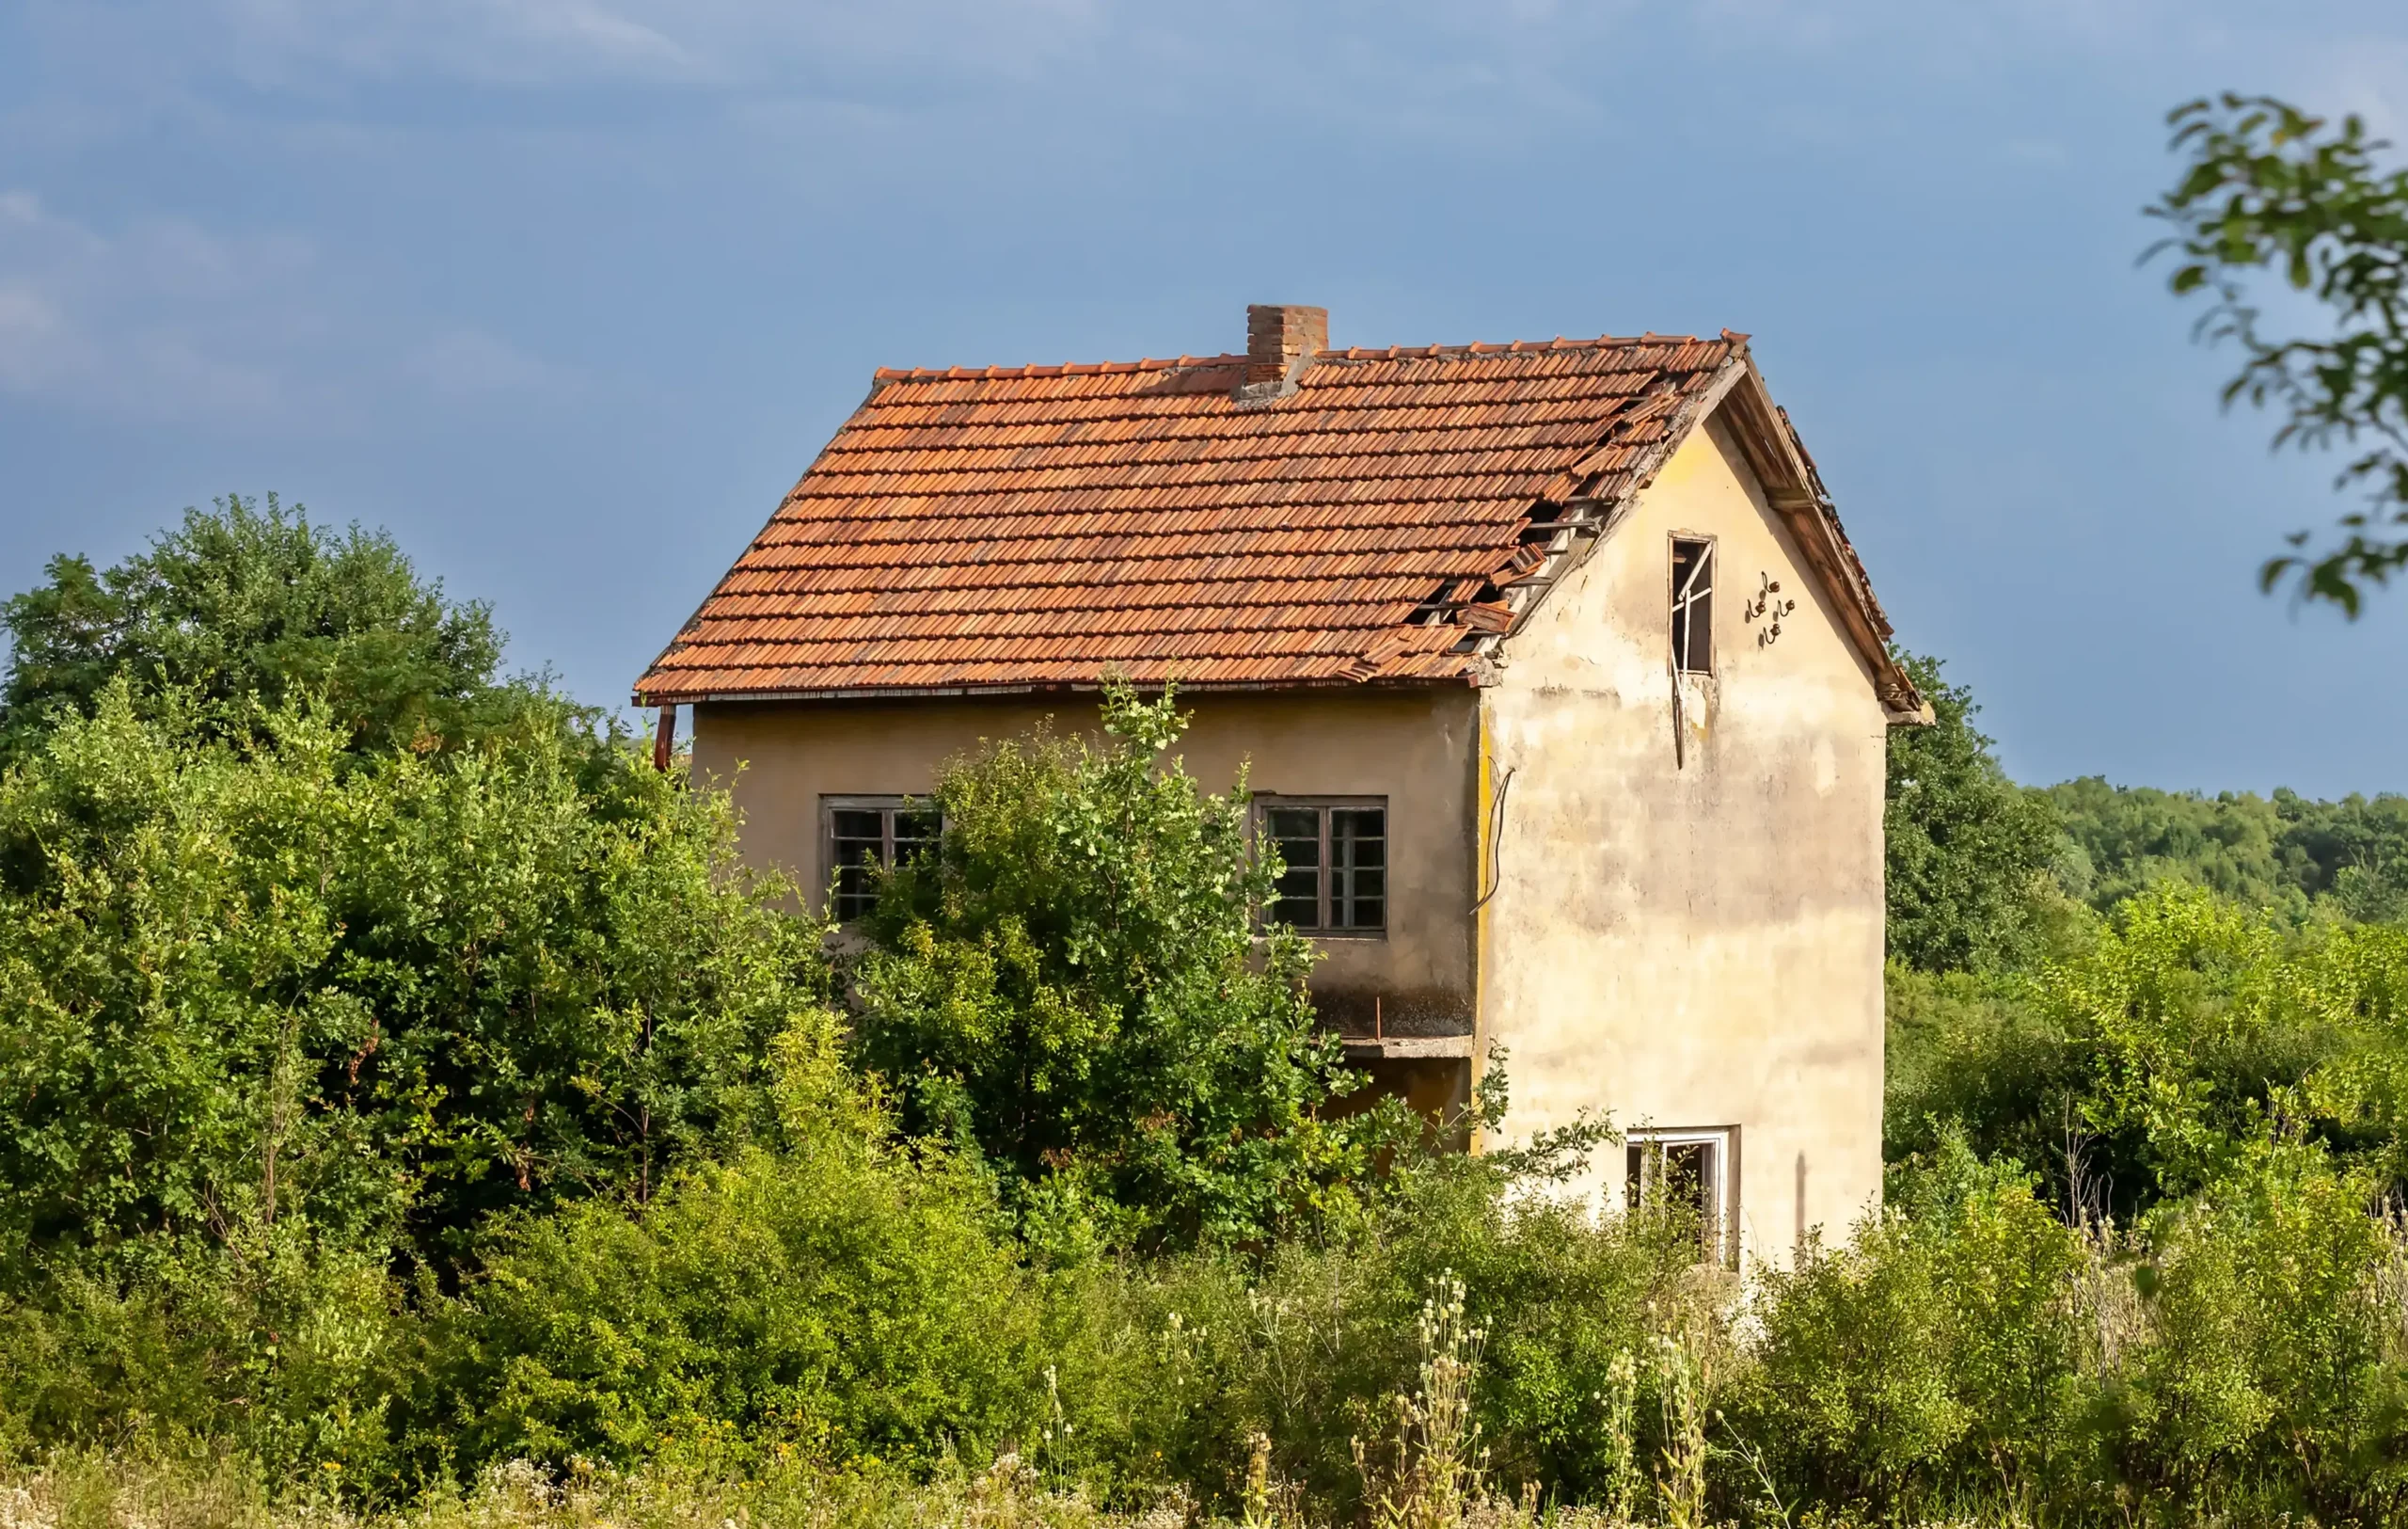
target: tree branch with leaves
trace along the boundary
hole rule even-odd
[[[2172,292],[2213,298],[2198,327],[2204,339],[2237,343],[2244,359],[2222,395],[2285,414],[2273,443],[2351,451],[2336,486],[2365,490],[2365,505],[2339,518],[2334,535],[2321,542],[2306,529],[2289,537],[2293,550],[2267,560],[2259,578],[2267,591],[2289,581],[2298,599],[2330,601],[2354,619],[2368,592],[2408,566],[2408,169],[2381,169],[2376,156],[2390,145],[2370,136],[2357,115],[2335,124],[2272,97],[2228,94],[2185,104],[2169,115],[2174,149],[2191,160],[2187,173],[2147,213],[2173,228],[2145,259],[2174,251],[2179,263],[2168,281]],[[2268,271],[2329,310],[2334,325],[2326,337],[2284,338],[2270,332],[2267,313],[2251,296],[2252,283]]]

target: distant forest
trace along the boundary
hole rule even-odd
[[[2194,882],[2237,900],[2287,913],[2297,922],[2321,913],[2365,922],[2408,917],[2408,796],[2390,793],[2318,802],[2280,788],[2269,799],[2251,793],[2173,792],[2144,787],[2113,787],[2100,777],[2087,777],[2031,791],[2055,810],[2063,835],[2052,870],[2065,894],[2103,913],[2156,882],[2172,879]]]

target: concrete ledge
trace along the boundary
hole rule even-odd
[[[1349,1060],[1420,1059],[1470,1059],[1474,1054],[1474,1037],[1470,1035],[1374,1038],[1356,1036],[1341,1037],[1345,1055]]]

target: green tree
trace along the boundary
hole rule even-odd
[[[2045,882],[2058,848],[2058,831],[2052,807],[2010,781],[1991,753],[1992,741],[1972,725],[1977,708],[1968,689],[1944,681],[1941,661],[1902,653],[1899,658],[1932,704],[1936,721],[1927,727],[1893,729],[1889,735],[1885,819],[1889,950],[1893,957],[1924,970],[1996,967],[2030,955],[2039,935],[2048,891]]]
[[[2114,787],[2097,776],[2047,788],[2071,846],[2070,859],[2080,868],[2070,887],[2102,913],[2162,879],[2187,880],[2250,905],[2277,910],[2296,923],[2320,908],[2355,921],[2395,920],[2408,913],[2408,797],[2392,794],[2319,802],[2278,788],[2268,799],[2249,793],[2169,792],[2149,788]]]
[[[352,1245],[405,1233],[426,1252],[451,1251],[487,1211],[600,1193],[645,1198],[672,1161],[743,1139],[762,1117],[764,1048],[800,1009],[825,1001],[816,930],[772,907],[781,888],[739,871],[729,803],[551,724],[508,741],[429,754],[347,755],[350,725],[295,703],[229,731],[174,690],[141,701],[122,676],[0,776],[0,1240],[51,1257],[191,1234],[224,1241],[298,1213]],[[597,779],[597,750],[619,763]]]
[[[2191,102],[2172,112],[2173,146],[2191,159],[2187,172],[2149,211],[2174,230],[2158,247],[2178,253],[2170,285],[2176,294],[2204,293],[2213,298],[2200,332],[2239,345],[2243,363],[2223,394],[2284,413],[2274,444],[2352,451],[2337,485],[2364,487],[2367,505],[2339,518],[2337,540],[2311,550],[2305,530],[2290,536],[2294,551],[2268,560],[2260,573],[2266,589],[2291,578],[2299,598],[2332,602],[2355,617],[2367,584],[2381,585],[2408,564],[2408,169],[2380,170],[2375,156],[2384,147],[2353,113],[2335,126],[2277,99],[2230,94]],[[2321,338],[2270,335],[2248,284],[2269,270],[2330,311],[2331,330]]]
[[[353,526],[341,534],[309,519],[304,508],[229,495],[208,511],[188,508],[181,526],[104,572],[81,556],[61,554],[49,562],[44,583],[0,603],[0,619],[11,645],[8,672],[0,689],[0,763],[18,756],[66,715],[88,714],[112,677],[126,676],[147,693],[171,687],[222,706],[257,694],[272,706],[304,693],[319,698],[361,748],[423,747],[500,726],[520,714],[537,688],[497,681],[503,640],[485,605],[449,601],[437,581],[423,581],[389,536]]]
[[[1176,759],[1156,763],[1186,725],[1169,694],[1149,704],[1120,687],[1105,702],[1101,742],[1051,737],[1004,741],[947,766],[931,804],[943,814],[940,852],[889,876],[869,926],[875,945],[851,967],[862,1061],[904,1091],[909,1127],[948,1139],[988,1162],[1034,1238],[1054,1247],[1258,1239],[1359,1175],[1407,1129],[1397,1105],[1341,1119],[1326,1111],[1363,1081],[1344,1068],[1336,1037],[1319,1030],[1304,986],[1312,950],[1292,930],[1255,920],[1272,887],[1273,866],[1251,852],[1244,780],[1226,796],[1205,792]]]

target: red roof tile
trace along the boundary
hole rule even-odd
[[[635,690],[645,705],[751,695],[1096,684],[1109,672],[1195,686],[1465,682],[1480,669],[1480,647],[1514,619],[1499,587],[1538,568],[1569,502],[1615,500],[1637,486],[1687,423],[1681,411],[1745,360],[1744,336],[1661,338],[1319,352],[1282,397],[1240,403],[1244,356],[1041,367],[879,371],[874,390]]]

